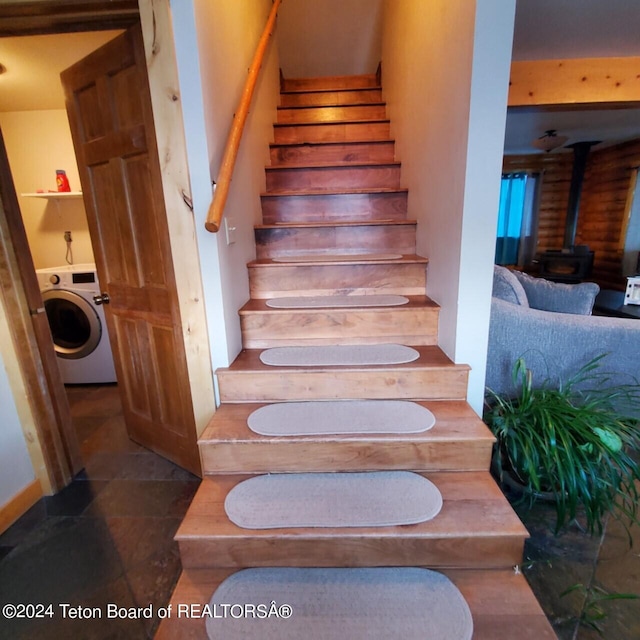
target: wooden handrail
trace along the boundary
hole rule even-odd
[[[207,215],[205,226],[208,231],[214,233],[219,230],[224,209],[228,195],[233,172],[246,120],[259,73],[270,38],[273,32],[278,10],[282,0],[274,0],[268,19],[256,50],[239,104],[234,116],[231,128],[226,144],[218,179]]]

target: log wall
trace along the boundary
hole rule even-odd
[[[581,202],[576,243],[589,245],[595,252],[593,279],[603,288],[624,290],[627,280],[621,274],[623,254],[625,226],[625,216],[631,183],[635,168],[640,167],[640,139],[593,152],[589,158]]]
[[[622,275],[624,220],[634,168],[640,167],[640,139],[599,150],[592,151],[588,159],[580,205],[576,244],[585,244],[595,251],[594,273],[591,278],[604,288],[624,290],[627,281]],[[553,153],[524,155],[504,156],[503,172],[529,171],[542,173],[537,250],[562,249],[573,158],[573,153]]]

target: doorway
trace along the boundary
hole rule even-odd
[[[194,327],[206,327],[203,304],[198,304],[194,307],[192,298],[190,302],[191,306],[188,313],[189,326],[182,330],[179,322],[174,324],[183,334],[185,344],[181,347],[188,353],[187,362],[189,373],[199,371],[209,375],[185,375],[183,378],[188,388],[196,391],[190,395],[194,405],[189,404],[189,412],[197,414],[196,424],[193,423],[193,414],[189,422],[191,434],[192,449],[195,449],[195,440],[197,433],[202,431],[206,423],[215,409],[213,387],[210,370],[210,361],[207,353],[201,349],[186,349],[190,339],[188,333],[193,332],[193,340],[197,340],[198,331],[193,331]],[[163,38],[170,30],[162,25],[168,24],[168,3],[157,3],[141,2],[140,7],[143,14],[147,10],[146,22],[147,26],[152,25],[153,29],[148,30],[156,42],[156,38]],[[184,231],[183,210],[186,206],[188,191],[188,183],[180,185],[180,191],[175,189],[175,184],[171,183],[170,191],[179,194],[179,206],[183,208],[178,211],[176,206],[166,213],[169,226],[176,223],[175,218],[180,215],[180,223]],[[178,238],[171,237],[171,245],[173,250],[197,260],[197,250],[194,251],[193,241],[183,234]],[[157,130],[159,144],[165,142],[169,131],[175,148],[176,119],[162,118],[162,127]],[[166,175],[162,174],[162,188],[154,190],[156,194],[164,191],[165,201],[168,207],[171,199],[167,195],[168,191],[165,182]],[[181,116],[181,112],[173,97],[171,98],[172,116]],[[171,66],[166,64],[162,65],[157,64],[155,74],[162,73],[167,74]],[[190,260],[181,261],[178,267],[177,272],[187,267]],[[167,41],[167,46],[159,48],[164,53],[173,51]],[[180,153],[174,153],[171,162],[181,161]],[[185,165],[180,165],[182,175],[189,175]],[[180,273],[175,273],[175,280],[181,282]],[[189,281],[191,289],[193,289],[194,278],[190,277]],[[196,303],[203,299],[196,291]],[[174,243],[182,243],[176,251],[174,247]],[[64,485],[64,481],[56,483],[58,488]],[[199,348],[202,344],[202,335],[200,331]],[[178,309],[181,302],[173,306]],[[175,173],[175,163],[172,169]],[[177,151],[181,150],[178,144]],[[156,77],[156,83],[160,82]],[[32,308],[37,310],[36,305]]]
[[[33,264],[26,260],[20,265],[23,278],[36,278],[51,331],[62,383],[66,385],[63,401],[71,399],[77,407],[83,393],[95,397],[95,383],[105,383],[114,388],[106,390],[107,396],[114,393],[116,379],[103,308],[93,304],[92,296],[100,292],[90,234],[85,212],[74,149],[65,108],[60,72],[120,34],[123,30],[110,30],[2,38],[2,58],[20,84],[19,89],[11,85],[0,99],[0,124]],[[65,434],[67,440],[78,435],[78,442],[68,447],[82,452],[83,443],[90,434],[79,431],[77,421],[72,419],[74,427]],[[56,170],[64,170],[71,191],[57,193]],[[86,462],[86,455],[81,455],[79,461],[69,469],[72,477]]]

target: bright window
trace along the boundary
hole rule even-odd
[[[502,265],[513,265],[524,266],[530,263],[535,253],[537,221],[537,195],[539,180],[539,174],[511,173],[502,175],[498,222],[495,263]]]

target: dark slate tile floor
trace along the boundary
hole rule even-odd
[[[613,518],[609,518],[602,535],[589,536],[575,523],[556,537],[552,531],[556,512],[551,504],[519,505],[514,499],[514,506],[532,536],[525,544],[525,556],[522,569],[547,616],[553,625],[560,640],[640,640],[640,599],[616,599],[600,603],[604,615],[603,619],[595,621],[601,629],[601,634],[585,625],[591,616],[589,604],[602,594],[599,589],[609,594],[631,594],[640,596],[640,527],[631,528],[632,545],[623,526]],[[582,585],[564,596],[566,590],[576,585]]]
[[[113,385],[68,387],[68,396],[86,467],[67,488],[56,495],[41,500],[0,537],[0,604],[11,603],[53,604],[54,617],[8,620],[0,615],[0,640],[79,640],[152,639],[159,622],[155,615],[150,619],[106,619],[107,604],[112,603],[124,608],[153,606],[153,611],[167,604],[181,570],[178,549],[173,537],[199,484],[199,479],[129,440],[124,425],[117,387]],[[79,619],[63,618],[60,604],[100,609],[103,618]]]
[[[150,619],[106,619],[106,605],[112,603],[124,608],[166,606],[181,571],[179,553],[173,537],[198,486],[199,479],[127,439],[116,385],[67,388],[73,416],[87,468],[61,493],[41,500],[0,537],[0,603],[53,603],[55,616],[31,620],[7,620],[0,615],[0,640],[145,640],[153,637],[159,622],[155,615]],[[612,519],[601,536],[589,537],[575,526],[557,537],[552,534],[553,510],[549,505],[537,504],[532,509],[515,506],[530,532],[522,569],[561,640],[640,640],[640,600],[620,600],[603,603],[606,616],[601,622],[602,636],[578,622],[585,609],[585,589],[601,588],[610,593],[640,593],[640,530],[633,531],[635,544],[630,548],[625,530]],[[103,611],[102,619],[63,619],[59,603]],[[567,588],[580,584],[585,588],[562,597]]]

